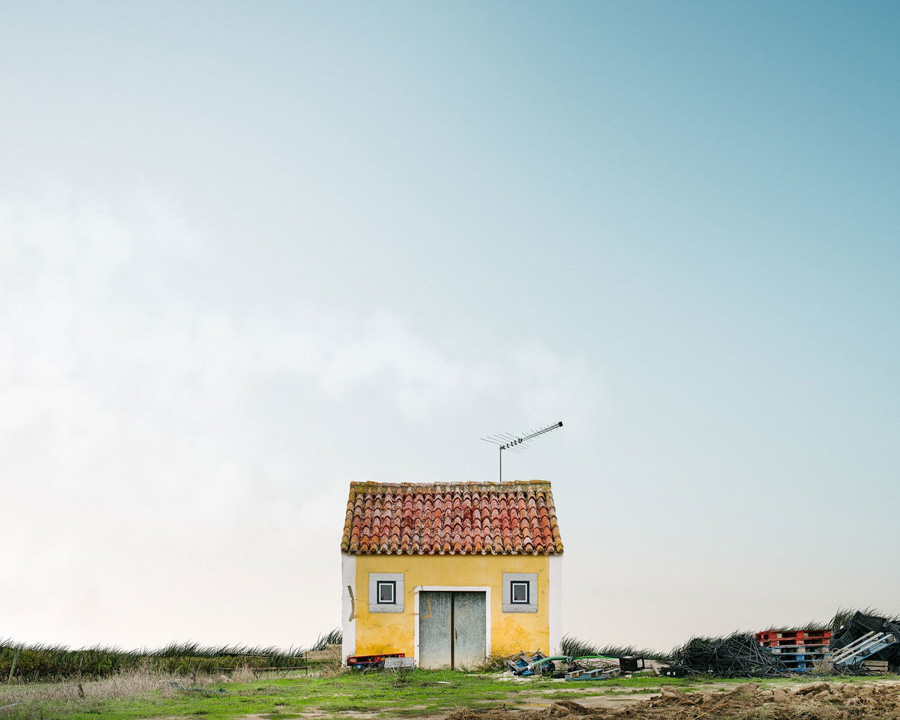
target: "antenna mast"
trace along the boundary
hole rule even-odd
[[[502,454],[504,450],[508,450],[518,453],[529,447],[529,442],[537,437],[563,426],[563,421],[539,429],[521,437],[514,436],[508,433],[501,433],[496,435],[480,438],[483,440],[499,446],[499,477],[501,483],[502,481]]]

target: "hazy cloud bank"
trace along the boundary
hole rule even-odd
[[[354,318],[318,317],[303,310],[235,313],[186,290],[184,279],[201,272],[216,242],[184,219],[172,204],[145,192],[116,205],[86,195],[59,191],[37,198],[11,198],[0,203],[0,391],[0,452],[8,497],[6,530],[30,542],[3,547],[2,615],[21,619],[10,628],[33,640],[34,629],[63,624],[75,606],[89,615],[104,606],[97,598],[133,594],[120,571],[115,583],[109,571],[127,561],[163,578],[176,571],[178,549],[201,542],[226,548],[237,565],[255,561],[227,538],[261,531],[293,548],[339,532],[346,483],[363,463],[337,454],[332,425],[319,426],[317,419],[338,413],[351,432],[390,419],[410,428],[430,423],[466,423],[474,412],[490,418],[493,406],[513,407],[520,416],[555,419],[562,408],[588,426],[598,390],[585,363],[562,358],[526,338],[505,357],[483,357],[471,346],[451,350],[411,330],[409,324],[388,309],[367,309]],[[334,570],[334,557],[297,559],[314,578],[327,578]],[[288,424],[304,442],[275,442]],[[378,479],[378,468],[381,458],[369,457],[364,466]],[[59,597],[59,606],[34,604],[37,597]],[[83,622],[86,631],[102,632],[104,624]],[[204,550],[206,561],[218,562],[215,550]]]

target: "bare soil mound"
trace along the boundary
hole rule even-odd
[[[619,708],[589,708],[572,701],[557,702],[544,709],[536,711],[490,710],[483,711],[463,710],[449,716],[447,720],[595,720],[607,719],[694,720],[706,719],[765,720],[855,720],[859,719],[900,720],[900,683],[861,684],[817,682],[794,689],[782,688],[761,688],[755,683],[743,684],[728,692],[705,691],[693,692],[664,687],[660,695]]]

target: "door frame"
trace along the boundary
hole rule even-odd
[[[491,651],[491,586],[415,586],[414,591],[414,614],[415,618],[414,641],[414,660],[418,668],[420,655],[420,628],[419,624],[420,610],[420,592],[480,592],[485,594],[485,613],[486,617],[485,634],[485,660],[489,659]]]

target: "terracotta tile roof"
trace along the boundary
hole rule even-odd
[[[344,553],[358,554],[560,554],[563,550],[549,481],[521,481],[498,483],[392,484],[351,482],[341,548]]]

